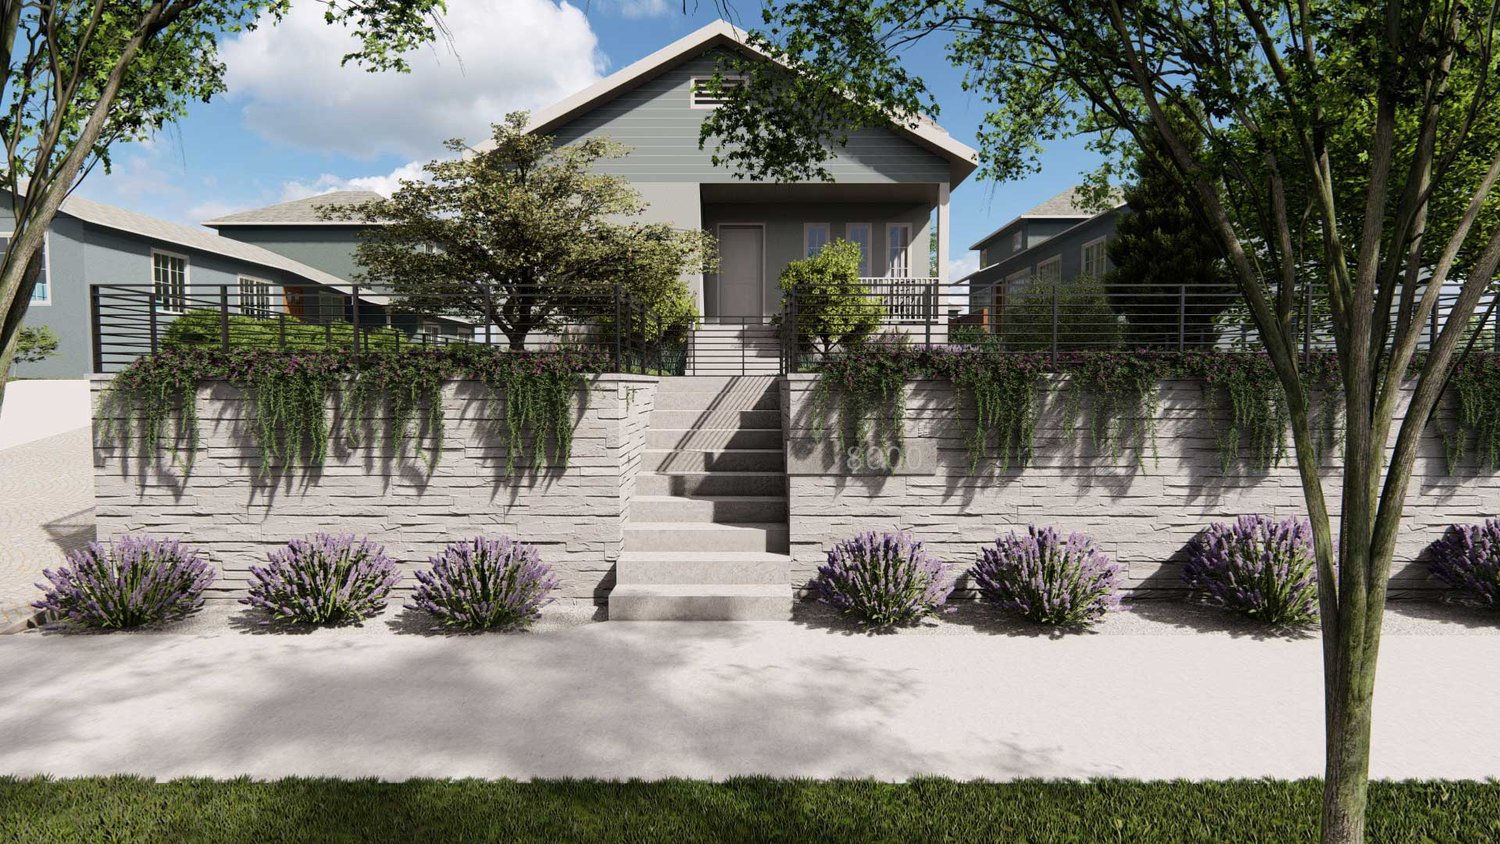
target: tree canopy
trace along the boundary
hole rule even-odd
[[[95,165],[109,166],[111,149],[121,142],[144,140],[185,113],[191,102],[206,101],[224,90],[224,66],[217,55],[220,39],[281,17],[290,0],[5,0],[0,3],[0,140],[6,153],[0,186],[9,196],[14,216],[13,233],[0,260],[0,371],[7,370],[19,340],[19,331],[40,268],[34,259],[64,198]],[[353,29],[359,47],[343,58],[375,70],[406,70],[403,54],[439,35],[444,0],[329,0],[324,14],[329,23]]]
[[[644,322],[649,338],[680,331],[698,317],[682,274],[711,270],[715,253],[709,234],[636,220],[647,206],[623,178],[598,171],[601,161],[626,155],[626,146],[598,136],[560,147],[551,136],[526,132],[527,113],[515,111],[494,127],[492,144],[475,151],[457,139],[446,144],[456,157],[425,164],[426,179],[404,181],[392,198],[324,209],[325,217],[380,223],[363,236],[356,252],[361,281],[394,293],[397,307],[427,314],[458,316],[498,327],[514,349],[523,349],[528,335],[557,328],[565,320],[607,324],[614,319],[613,294],[617,286],[652,315]]]
[[[1227,0],[1192,4],[1174,0],[878,0],[863,5],[784,0],[767,5],[754,44],[798,72],[779,74],[746,62],[745,80],[704,123],[702,141],[747,175],[788,180],[826,175],[825,161],[853,129],[937,111],[931,91],[902,65],[904,49],[922,41],[938,43],[988,109],[979,133],[986,176],[1009,180],[1036,171],[1039,152],[1054,138],[1084,135],[1110,162],[1090,182],[1097,191],[1128,164],[1130,151],[1159,147],[1216,238],[1283,391],[1316,549],[1324,659],[1327,731],[1323,834],[1325,842],[1363,841],[1375,668],[1390,569],[1421,433],[1473,331],[1474,312],[1500,267],[1500,109],[1493,108],[1496,82],[1495,26],[1500,1],[1394,0]],[[1309,282],[1329,314],[1343,397],[1345,426],[1337,545],[1310,416],[1298,345],[1298,294]],[[1441,324],[1432,343],[1417,355],[1429,319]]]

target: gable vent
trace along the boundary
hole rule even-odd
[[[725,77],[720,80],[719,91],[714,91],[713,77],[693,77],[691,88],[691,107],[696,108],[716,108],[724,103],[730,90],[744,84],[743,78]]]

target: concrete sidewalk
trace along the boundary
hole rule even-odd
[[[42,596],[35,584],[43,580],[42,570],[62,565],[68,552],[85,546],[95,538],[94,503],[94,481],[89,428],[85,427],[0,450],[0,629],[30,617],[35,612],[29,604]]]
[[[739,774],[900,779],[922,774],[974,777],[1297,777],[1321,773],[1320,649],[1316,638],[1268,639],[1161,606],[1119,617],[1101,633],[1050,638],[963,618],[924,631],[872,636],[852,633],[814,613],[801,623],[589,623],[553,614],[537,633],[451,637],[392,632],[411,622],[396,616],[353,629],[269,635],[221,604],[177,632],[103,635],[23,634],[0,638],[0,676],[8,681],[0,722],[0,773],[68,776],[125,772],[149,776],[532,777],[722,777]],[[1500,777],[1500,731],[1494,728],[1494,702],[1500,699],[1500,638],[1486,618],[1432,619],[1428,610],[1398,610],[1383,648],[1372,768],[1378,777]]]

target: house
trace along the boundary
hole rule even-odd
[[[967,287],[969,320],[997,331],[1002,327],[1005,302],[1031,284],[1065,284],[1082,277],[1098,278],[1111,267],[1106,247],[1126,206],[1120,202],[1108,210],[1097,213],[1084,207],[1079,187],[1070,188],[1006,223],[969,247],[980,254],[980,268],[957,283]]]
[[[633,148],[622,158],[601,162],[598,169],[627,179],[649,205],[644,219],[712,233],[719,240],[720,271],[686,278],[709,325],[760,325],[780,311],[779,273],[792,261],[810,255],[835,238],[860,243],[865,254],[861,275],[890,300],[928,289],[948,289],[949,193],[976,169],[975,151],[950,137],[941,127],[925,119],[856,131],[827,164],[832,182],[772,183],[742,179],[730,168],[712,163],[712,143],[699,147],[701,122],[719,100],[707,87],[723,59],[738,56],[774,61],[749,45],[742,30],[718,20],[534,115],[530,131],[553,135],[561,145],[594,136],[607,136]],[[929,237],[937,227],[936,278],[929,271]]]
[[[143,332],[150,306],[143,291],[154,290],[154,308],[160,328],[186,310],[227,303],[232,313],[260,315],[279,311],[309,323],[343,319],[349,309],[354,231],[309,220],[280,228],[235,225],[231,218],[216,222],[239,237],[224,236],[75,196],[68,197],[47,233],[43,251],[43,269],[23,324],[49,327],[59,336],[58,352],[43,361],[15,364],[16,376],[36,378],[80,378],[95,370],[90,285],[121,285],[121,289],[101,291],[104,332],[116,333],[104,347],[142,351],[152,342]],[[379,319],[385,296],[361,293],[360,299],[370,319]],[[0,239],[8,238],[10,213],[8,201],[0,204]],[[289,203],[303,208],[325,202],[349,201],[344,194]],[[125,361],[116,354],[105,364],[112,370]],[[283,205],[239,215],[269,214]],[[108,318],[110,311],[123,315],[117,319]]]

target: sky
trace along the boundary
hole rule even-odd
[[[719,17],[712,2],[684,8],[680,0],[592,0],[583,6],[544,0],[449,0],[447,23],[452,42],[431,45],[411,55],[412,73],[374,73],[338,63],[352,42],[346,31],[325,25],[318,0],[295,0],[287,18],[223,42],[228,91],[206,104],[194,104],[187,117],[150,141],[115,148],[113,173],[92,172],[77,190],[82,196],[191,225],[228,213],[341,189],[368,189],[390,194],[401,178],[419,175],[421,163],[446,155],[441,143],[448,138],[482,139],[507,111],[544,107]],[[959,278],[978,264],[968,245],[1027,209],[1073,185],[1097,160],[1075,140],[1049,145],[1039,173],[1020,182],[997,184],[971,177],[951,193],[951,278]],[[938,46],[920,45],[902,58],[909,69],[921,75],[938,99],[937,120],[956,138],[974,147],[984,111],[981,100],[960,90],[961,74],[946,63]],[[743,26],[759,21],[759,5],[741,2],[733,8]]]

